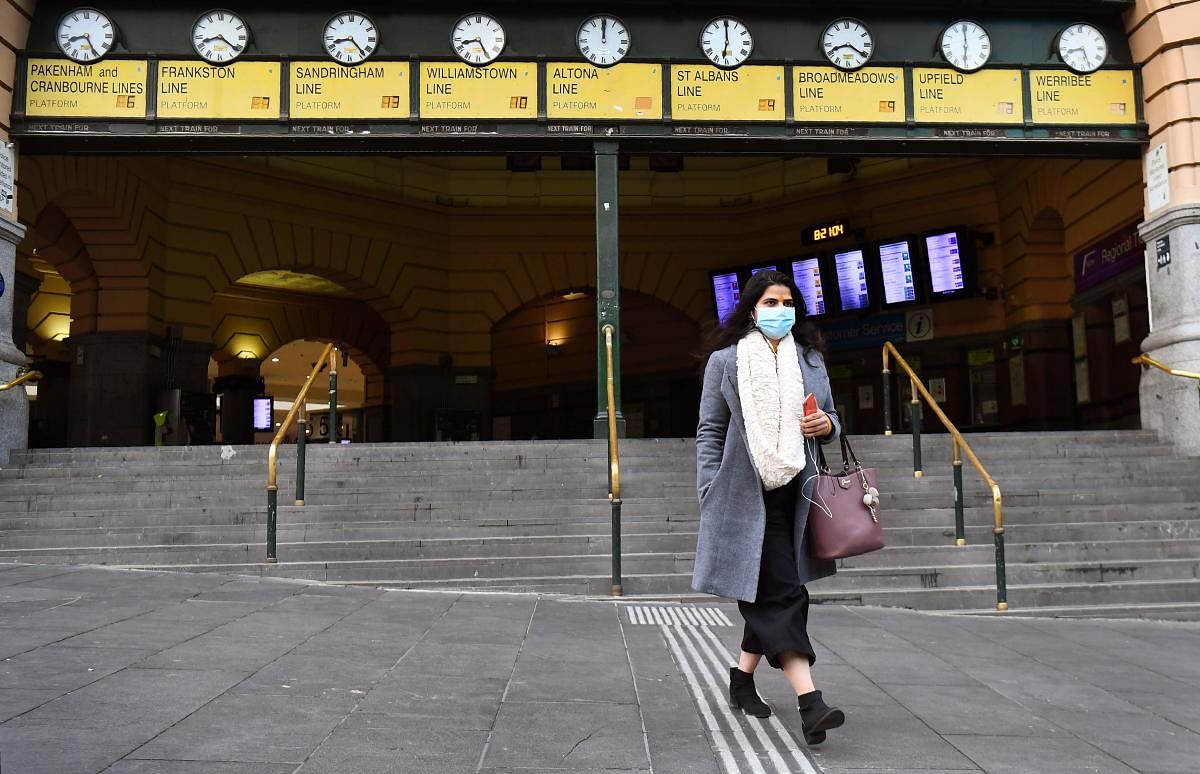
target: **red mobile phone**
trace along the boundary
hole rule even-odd
[[[803,409],[803,414],[807,416],[817,411],[818,407],[816,399],[814,394],[809,393],[804,400]]]

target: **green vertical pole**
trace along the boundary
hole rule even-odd
[[[993,529],[994,534],[996,565],[997,589],[997,610],[1001,612],[1008,610],[1006,583],[1006,570],[1004,536],[1004,530],[1001,526]]]
[[[954,496],[956,531],[956,546],[966,546],[965,532],[964,509],[963,476],[963,466],[960,449],[956,439],[952,439],[954,454],[953,464]]]
[[[267,556],[266,560],[269,564],[277,562],[277,487],[269,485],[268,490],[267,546]]]
[[[891,398],[890,370],[885,369],[883,372],[883,377],[882,398],[884,410],[884,435],[888,436],[892,435],[892,422],[890,396]]]
[[[611,141],[598,141],[594,146],[595,153],[597,284],[597,323],[596,330],[597,352],[597,411],[594,421],[594,438],[600,439],[608,437],[607,419],[606,349],[603,329],[605,325],[613,325],[613,370],[616,413],[619,436],[624,437],[625,424],[621,410],[620,323],[619,210],[618,143]]]
[[[300,506],[305,505],[305,496],[304,492],[305,478],[306,425],[305,410],[301,408],[297,425],[297,464],[295,505]]]
[[[921,426],[922,422],[920,398],[914,382],[912,386],[911,417],[914,461],[914,478],[923,478],[921,447]]]
[[[330,353],[329,380],[329,443],[334,444],[338,443],[337,385],[337,363],[338,351],[335,347]]]

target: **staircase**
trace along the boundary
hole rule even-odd
[[[71,563],[283,576],[357,585],[607,594],[610,583],[610,511],[606,497],[606,444],[592,440],[455,444],[369,444],[310,447],[305,507],[280,506],[278,564],[265,564],[265,446],[34,450],[14,453],[11,466],[0,471],[0,562]],[[981,434],[968,438],[1004,492],[1010,614],[1200,619],[1200,520],[1198,460],[1181,458],[1149,431],[1104,431],[1079,433]],[[990,497],[969,465],[964,471],[968,547],[955,547],[949,438],[932,434],[924,439],[925,477],[913,479],[909,436],[855,438],[856,452],[879,470],[888,549],[843,561],[837,576],[811,585],[815,602],[899,606],[951,612],[993,611],[995,591]],[[694,444],[691,438],[623,441],[623,565],[625,594],[688,594],[698,514],[694,491]],[[293,500],[294,448],[284,448],[280,464],[280,503]]]

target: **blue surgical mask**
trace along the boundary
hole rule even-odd
[[[769,338],[777,340],[781,339],[791,331],[796,319],[794,307],[782,306],[774,307],[760,307],[756,309],[757,321],[757,327]]]

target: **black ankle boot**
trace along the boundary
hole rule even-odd
[[[753,674],[744,672],[737,667],[730,667],[730,704],[733,709],[741,709],[747,714],[761,718],[769,717],[772,713],[771,709],[758,695],[755,687]]]
[[[823,701],[820,690],[816,690],[797,697],[798,707],[801,717],[802,725],[807,745],[814,745],[822,743],[826,737],[826,731],[843,725],[846,716],[840,709],[830,707]]]

